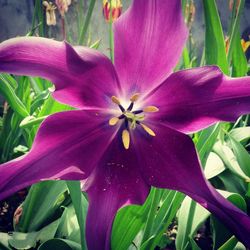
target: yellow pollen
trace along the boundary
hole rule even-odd
[[[112,96],[111,98],[112,102],[118,105],[120,105],[120,101],[119,100],[116,96]]]
[[[148,106],[144,108],[143,111],[146,112],[158,112],[159,110],[157,107],[153,106]]]
[[[129,147],[130,142],[130,138],[129,131],[125,129],[124,129],[122,133],[122,141],[125,149],[128,149]]]
[[[116,125],[118,123],[119,119],[120,118],[114,117],[109,120],[109,125],[112,126]]]
[[[154,136],[156,135],[152,129],[151,129],[147,126],[141,123],[140,124],[142,127],[149,135]]]
[[[132,96],[130,99],[131,102],[134,102],[138,100],[140,94],[138,93],[136,93],[133,95]]]

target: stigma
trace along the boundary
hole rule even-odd
[[[155,132],[149,127],[148,126],[144,124],[145,117],[145,113],[152,113],[157,112],[160,110],[155,106],[147,106],[142,109],[137,110],[133,110],[134,106],[134,103],[138,100],[140,95],[139,93],[134,93],[130,98],[130,103],[128,107],[124,108],[121,104],[120,100],[116,96],[112,96],[111,98],[112,102],[118,106],[121,112],[121,116],[115,117],[110,118],[109,123],[110,126],[114,126],[116,125],[121,121],[123,122],[125,126],[122,132],[122,142],[125,149],[129,149],[130,141],[130,134],[132,129],[133,131],[136,127],[140,126],[148,135],[152,136],[156,136]]]

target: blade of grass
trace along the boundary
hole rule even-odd
[[[80,33],[80,38],[79,36],[78,44],[80,45],[84,44],[86,37],[87,31],[89,26],[90,20],[92,16],[93,11],[96,1],[97,0],[91,0],[91,1],[89,5],[89,6],[83,27]]]

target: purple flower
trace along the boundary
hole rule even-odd
[[[22,188],[42,180],[52,179],[75,180],[85,180],[85,186],[89,199],[89,208],[86,229],[87,242],[89,249],[110,249],[110,236],[113,218],[120,207],[130,204],[143,204],[151,186],[178,190],[190,196],[218,217],[246,246],[250,247],[250,218],[220,195],[208,182],[204,177],[194,145],[188,134],[207,127],[219,121],[233,121],[239,116],[250,112],[250,78],[246,77],[233,79],[223,75],[217,66],[208,66],[171,73],[180,56],[187,36],[187,31],[181,13],[181,0],[166,1],[156,0],[135,0],[127,12],[122,15],[114,24],[115,46],[115,65],[97,51],[82,47],[73,47],[66,43],[42,38],[18,38],[3,42],[0,46],[0,71],[21,75],[40,76],[52,81],[56,87],[53,97],[57,100],[77,108],[77,110],[58,113],[50,116],[42,123],[30,152],[23,157],[3,164],[0,168],[0,195],[1,199]]]

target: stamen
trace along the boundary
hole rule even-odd
[[[124,129],[122,133],[122,140],[124,148],[127,149],[129,148],[130,140],[130,135],[128,130]]]
[[[140,124],[142,127],[149,135],[154,136],[156,135],[152,129],[151,129],[147,126],[141,123]]]
[[[120,118],[114,117],[109,120],[109,125],[112,126],[116,125],[118,123],[119,119]]]
[[[132,96],[130,99],[131,102],[136,102],[138,99],[140,94],[138,93],[136,93],[133,95]]]
[[[120,105],[120,101],[119,100],[116,96],[112,96],[111,98],[112,102],[118,105]]]
[[[159,110],[157,107],[153,106],[148,106],[144,108],[143,111],[146,112],[158,112]]]

